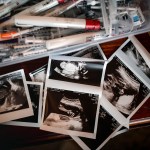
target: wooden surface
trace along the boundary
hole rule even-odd
[[[49,132],[43,131],[37,128],[27,127],[7,126],[1,125],[0,128],[0,139],[1,147],[17,147],[25,145],[29,145],[38,144],[42,142],[51,141],[62,140],[70,138],[69,136],[61,135]],[[48,57],[44,58],[38,59],[31,61],[26,62],[8,66],[0,68],[0,74],[4,74],[13,71],[20,69],[24,69],[27,80],[31,80],[28,73],[42,66],[48,62]],[[132,126],[138,125],[137,124],[136,120],[142,120],[142,124],[145,123],[150,123],[150,118],[149,120],[150,114],[150,99],[147,100],[147,101],[140,109],[132,118]],[[126,38],[118,40],[101,44],[101,46],[107,58],[109,58],[113,52],[115,52],[120,45],[126,40]],[[147,34],[142,34],[137,36],[140,42],[144,45],[146,49],[150,52],[150,36],[146,33]]]

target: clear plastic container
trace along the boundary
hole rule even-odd
[[[139,6],[145,19],[145,21],[141,28],[135,29],[132,31],[126,33],[122,33],[118,35],[108,36],[102,39],[97,39],[93,41],[89,41],[85,43],[81,43],[77,45],[73,45],[59,48],[50,50],[48,51],[44,51],[44,50],[41,52],[29,55],[22,57],[17,57],[12,59],[12,58],[5,61],[0,62],[0,67],[1,67],[13,64],[30,60],[44,57],[50,55],[60,55],[65,53],[69,53],[72,51],[78,51],[78,50],[91,45],[101,43],[118,39],[126,37],[129,35],[133,34],[134,35],[150,31],[150,1],[148,0],[134,0],[132,1],[136,2],[137,6]],[[101,21],[103,16],[103,21],[102,26],[106,26],[108,24],[104,24],[105,15],[101,15],[104,12],[100,11],[101,14],[98,16],[100,19]],[[133,13],[132,15],[137,19],[136,16],[137,15]],[[67,17],[69,17],[71,13],[67,13]],[[72,14],[76,17],[77,17],[73,12]],[[61,33],[58,37],[62,37]],[[79,13],[80,14],[81,13],[76,10],[78,14]],[[0,47],[2,47],[2,44],[0,44]],[[59,33],[60,33],[59,29],[58,32]],[[77,33],[79,32],[81,31],[77,31]],[[104,0],[103,1],[104,3]],[[107,5],[106,6],[107,8]],[[97,12],[96,13],[97,15]],[[107,23],[107,20],[106,21]],[[115,25],[115,22],[114,23]],[[82,34],[82,31],[81,32]],[[107,31],[106,32],[107,34]]]

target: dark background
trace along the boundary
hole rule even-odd
[[[138,128],[130,130],[129,131],[119,135],[110,140],[101,150],[149,150],[150,144],[150,126],[146,127],[140,128]],[[42,150],[40,149],[47,150],[81,150],[81,148],[74,142],[75,141],[71,139],[67,139],[64,141],[58,141],[45,143],[43,144],[26,147],[14,149],[15,150]]]

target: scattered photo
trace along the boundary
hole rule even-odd
[[[116,119],[112,117],[112,115],[108,112],[101,106],[99,112],[98,127],[96,137],[96,139],[92,139],[81,137],[77,137],[71,136],[81,147],[82,149],[91,150],[101,149],[107,142],[108,140],[112,138],[115,133],[121,128],[121,125],[115,120]]]
[[[127,55],[130,60],[134,62],[137,67],[144,73],[145,73],[148,78],[150,79],[150,69],[147,64],[146,62],[139,52],[140,51],[136,48],[134,43],[130,40],[122,49],[123,52]]]
[[[99,86],[101,85],[101,81],[103,77],[103,73],[105,62],[106,61],[93,60],[93,58],[91,62],[91,59],[80,59],[82,58],[77,59],[77,57],[59,57],[60,59],[49,59],[50,67],[48,71],[48,79],[51,79],[56,80],[69,82],[83,84],[95,86]]]
[[[30,76],[32,81],[35,82],[45,82],[47,69],[47,64],[29,73],[29,77]]]
[[[53,88],[47,87],[47,91],[46,100],[44,103],[45,110],[44,110],[42,118],[42,123],[40,129],[52,132],[60,133],[63,134],[80,136],[92,138],[95,136],[96,123],[98,118],[97,113],[98,115],[98,107],[99,95],[97,94],[87,93],[68,90],[61,89],[57,88]]]
[[[103,60],[107,60],[102,50],[99,45],[91,45],[93,46],[89,46],[80,50],[70,53],[64,55],[67,56],[79,57],[86,58],[96,59]]]
[[[8,122],[4,123],[7,125],[11,125],[24,126],[35,127],[39,127],[40,125],[42,113],[42,97],[43,87],[43,83],[37,82],[31,82],[27,81],[27,85],[29,90],[29,94],[31,99],[32,106],[34,113],[34,115],[29,117],[23,118]]]
[[[33,115],[33,111],[29,94],[26,83],[24,72],[23,70],[20,70],[16,71],[3,75],[0,76],[0,122],[4,122],[8,121],[25,117]]]
[[[107,65],[104,81],[103,90],[103,94],[108,101],[120,112],[127,118],[128,117],[139,107],[139,105],[149,97],[150,90],[134,73],[116,56],[113,57],[113,58]]]

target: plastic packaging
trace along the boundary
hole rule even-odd
[[[93,44],[96,44],[114,40],[126,37],[131,34],[135,34],[134,35],[150,31],[150,1],[146,0],[133,0],[138,7],[130,7],[127,9],[134,10],[136,11],[133,11],[128,14],[131,18],[130,17],[129,22],[124,20],[118,24],[118,22],[114,16],[116,15],[116,14],[115,10],[112,15],[114,19],[112,23],[112,29],[108,26],[110,19],[109,17],[108,6],[107,2],[104,0],[100,0],[101,4],[95,5],[91,5],[92,9],[88,10],[84,3],[79,4],[79,2],[78,7],[72,8],[65,13],[59,14],[60,17],[69,17],[74,16],[74,18],[85,18],[99,19],[101,23],[101,31],[105,31],[107,36],[102,37],[104,38],[95,37],[94,40],[86,41],[86,43],[84,43],[76,45],[70,45],[68,46],[66,45],[62,47],[59,47],[46,51],[44,45],[42,48],[43,50],[34,53],[33,49],[31,47],[35,46],[34,50],[35,49],[37,48],[34,42],[26,45],[22,45],[22,41],[25,41],[21,34],[22,38],[18,38],[18,41],[15,42],[17,43],[12,43],[12,45],[18,46],[17,44],[19,43],[22,48],[25,48],[21,50],[23,50],[31,48],[33,52],[28,52],[28,54],[33,54],[31,55],[24,55],[12,57],[9,57],[10,53],[9,51],[5,52],[5,55],[8,55],[8,59],[7,56],[5,60],[0,62],[0,67],[8,65],[25,61],[39,58],[44,57],[49,55],[56,55],[70,52],[80,48],[83,47],[89,46]],[[72,35],[84,33],[84,31],[82,30],[72,30],[70,29],[66,30],[58,28],[50,28],[42,31],[43,33],[38,32],[41,30],[37,30],[36,34],[36,30],[29,35],[27,33],[26,41],[29,41],[29,39],[32,39],[44,41],[45,44],[47,39],[48,40],[67,36]],[[127,16],[125,15],[128,10],[122,11],[120,7],[118,11],[119,13],[119,19],[126,19]],[[6,51],[8,48],[4,42],[4,44],[0,43],[0,47],[5,47]],[[119,26],[124,26],[122,25],[127,25],[127,28],[124,27],[123,30],[120,30]],[[119,6],[122,6],[121,2],[119,1],[118,0]],[[86,12],[85,15],[82,12],[83,9]],[[133,22],[133,26],[128,26],[132,23],[130,22]],[[114,9],[116,6],[112,2]],[[22,49],[17,49],[17,53],[18,52]],[[20,30],[17,34],[22,33]],[[0,48],[0,52],[4,54]],[[113,0],[109,0],[107,1],[111,1]],[[2,57],[1,55],[0,58]]]

